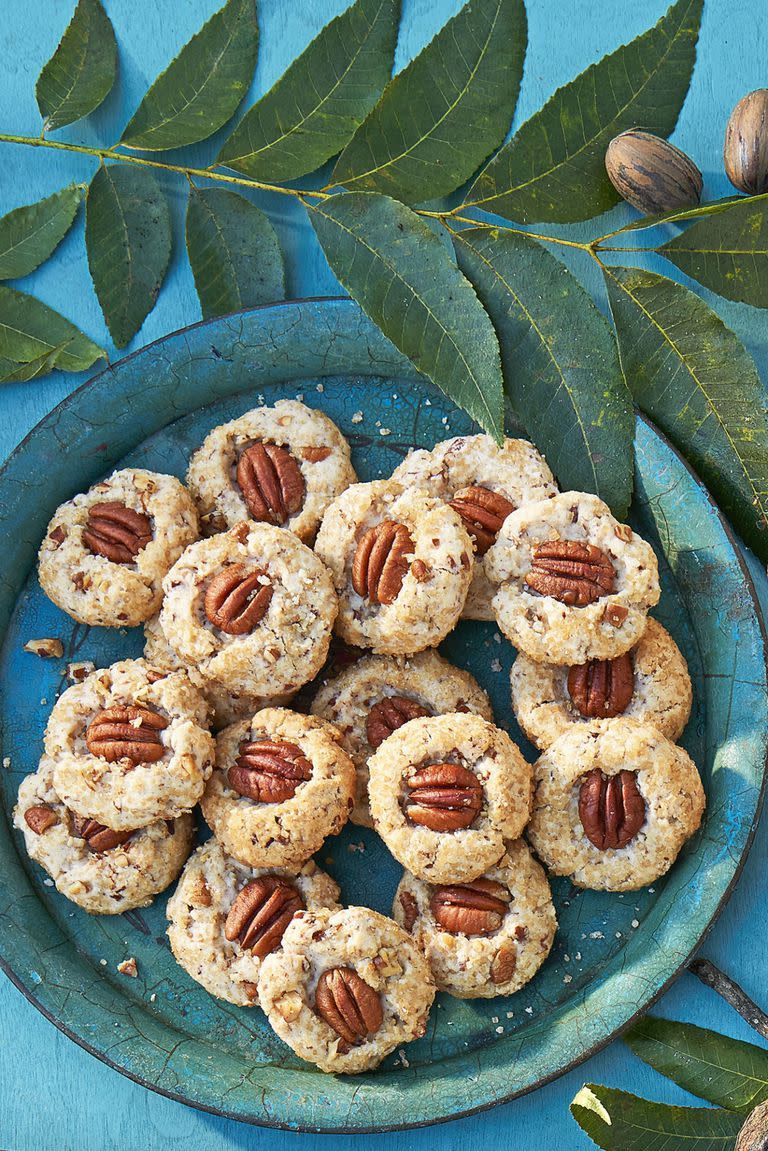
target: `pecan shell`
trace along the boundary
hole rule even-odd
[[[525,578],[526,584],[534,591],[542,595],[550,596],[569,606],[586,606],[613,591],[615,583],[615,571],[610,558],[603,550],[593,545],[573,540],[555,540],[545,542],[533,548],[531,567]]]
[[[494,543],[504,521],[509,514],[515,510],[515,505],[499,493],[479,485],[473,485],[457,492],[450,504],[459,514],[468,532],[475,542],[476,554],[484,555]]]
[[[379,994],[351,968],[341,967],[324,971],[318,980],[315,996],[315,1007],[318,1014],[340,1037],[345,1047],[340,1044],[339,1049],[344,1050],[363,1041],[379,1029],[383,1021],[383,1011]]]
[[[613,660],[597,660],[570,668],[567,679],[568,692],[572,702],[581,715],[586,718],[612,718],[624,713],[634,695],[634,670],[630,654],[626,653]]]
[[[274,590],[270,583],[264,583],[265,573],[260,569],[236,563],[225,566],[209,583],[204,596],[204,608],[209,622],[227,634],[242,635],[250,633],[260,622],[268,609]]]
[[[73,833],[76,837],[84,839],[90,852],[102,853],[110,850],[127,842],[133,835],[135,830],[119,831],[112,830],[92,819],[77,816],[73,816]]]
[[[409,794],[406,801],[405,812],[411,822],[438,832],[451,832],[470,827],[481,810],[483,799],[483,791],[479,780],[473,772],[456,764],[439,763],[418,769],[408,782]]]
[[[25,811],[24,815],[25,821],[31,830],[37,834],[42,834],[51,827],[58,823],[58,815],[48,804],[41,804],[32,806]]]
[[[110,762],[127,759],[135,765],[155,762],[161,759],[165,749],[158,733],[168,727],[168,720],[149,708],[137,705],[111,707],[98,713],[87,728],[85,736],[86,745],[91,753]]]
[[[638,788],[636,774],[628,769],[607,778],[599,768],[595,768],[586,777],[580,788],[578,804],[579,815],[585,834],[592,844],[600,850],[623,848],[635,837],[645,821],[645,802]]]
[[[285,931],[296,912],[303,909],[305,905],[297,889],[289,880],[274,876],[263,876],[243,886],[229,910],[224,929],[225,938],[230,941],[237,939],[244,950],[250,950],[254,956],[261,959],[278,947]]]
[[[250,445],[241,455],[238,461],[236,472],[237,481],[252,519],[282,526],[302,507],[305,495],[305,485],[300,466],[292,455],[285,447],[259,441]]]
[[[383,697],[372,707],[366,719],[366,736],[369,746],[374,750],[397,729],[410,720],[432,714],[416,701],[400,696]]]
[[[229,768],[227,776],[230,786],[241,795],[259,803],[281,803],[293,797],[301,783],[310,780],[312,773],[312,764],[297,745],[288,742],[265,739],[253,741],[246,740],[241,743],[235,764]]]
[[[413,539],[405,525],[387,519],[364,532],[357,546],[352,564],[352,585],[357,594],[373,603],[388,605],[394,602],[400,592],[405,577],[410,567],[410,562],[406,557],[413,554]]]
[[[437,923],[447,932],[472,936],[487,936],[499,929],[507,912],[511,896],[507,888],[496,882],[482,878],[468,884],[440,886],[434,890],[430,899],[430,908]]]
[[[91,505],[87,521],[82,533],[82,541],[93,554],[100,555],[115,563],[132,563],[135,557],[152,540],[152,525],[148,516],[130,509],[118,500]]]

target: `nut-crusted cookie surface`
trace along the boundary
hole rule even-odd
[[[168,935],[174,955],[184,969],[214,996],[243,1007],[258,1005],[257,982],[263,958],[279,947],[286,929],[296,911],[305,910],[312,912],[325,908],[338,909],[339,887],[333,880],[310,861],[295,875],[278,869],[268,870],[245,867],[228,855],[216,839],[211,839],[198,849],[188,861],[167,908],[169,922]]]
[[[393,472],[392,479],[406,487],[416,485],[429,494],[452,504],[461,516],[473,540],[475,551],[473,578],[462,614],[463,618],[489,620],[494,618],[491,602],[495,590],[485,575],[484,558],[508,513],[526,503],[554,496],[558,490],[551,472],[543,457],[527,440],[507,438],[500,447],[490,435],[459,436],[439,443],[432,449],[419,449],[412,452]]]
[[[442,501],[416,488],[406,489],[389,481],[375,481],[350,487],[336,499],[325,514],[314,549],[330,569],[340,601],[336,630],[346,642],[382,654],[409,654],[438,644],[454,627],[462,611],[471,580],[473,560],[471,540],[458,513]]]
[[[264,524],[241,524],[227,532],[198,542],[187,549],[164,579],[165,597],[160,615],[162,632],[183,663],[194,665],[203,677],[217,682],[236,693],[267,697],[292,692],[315,676],[325,661],[338,606],[330,574],[318,557],[291,532]]]
[[[674,741],[679,739],[689,718],[692,701],[692,686],[685,659],[672,638],[661,624],[649,617],[642,637],[630,651],[611,661],[594,661],[585,665],[568,666],[539,663],[520,653],[511,670],[512,705],[521,728],[536,746],[544,750],[574,725],[588,723],[597,718],[611,718],[622,715],[652,723],[663,735]]]
[[[176,878],[191,850],[194,833],[194,819],[189,813],[169,821],[160,820],[122,834],[77,816],[62,802],[53,785],[53,761],[44,756],[37,771],[22,780],[14,813],[14,824],[23,833],[28,854],[46,870],[62,895],[92,914],[119,914],[133,908],[146,906]]]
[[[297,914],[283,936],[282,947],[263,960],[258,987],[260,1002],[275,1032],[302,1058],[329,1072],[358,1073],[375,1067],[394,1049],[423,1035],[436,990],[426,960],[408,935],[395,922],[365,907],[350,907],[343,910]]]
[[[39,579],[44,591],[54,603],[79,622],[95,626],[128,627],[142,623],[158,610],[162,597],[162,579],[187,545],[199,537],[196,507],[188,491],[175,477],[137,469],[123,469],[58,508],[49,524],[39,552]]]
[[[196,805],[213,767],[214,741],[207,728],[208,707],[183,670],[166,674],[150,667],[144,660],[125,660],[90,675],[66,690],[55,704],[47,724],[44,748],[53,761],[55,790],[72,810],[117,830],[138,828],[158,819],[172,819]]]
[[[393,918],[409,932],[426,957],[438,988],[460,998],[487,998],[512,994],[530,981],[550,952],[557,925],[547,877],[522,839],[509,843],[502,859],[479,879],[465,885],[431,885],[406,872],[398,886],[393,905]]]
[[[348,444],[338,428],[327,416],[295,400],[280,400],[272,407],[257,408],[211,431],[190,461],[187,482],[197,502],[205,534],[223,531],[246,519],[264,522],[291,530],[304,541],[311,541],[328,504],[345,488],[356,481]]]
[[[419,716],[468,711],[478,714],[490,721],[493,717],[488,696],[469,673],[455,667],[432,650],[407,657],[367,656],[357,661],[321,688],[312,704],[312,713],[332,722],[341,732],[342,743],[355,765],[357,773],[357,792],[356,803],[350,817],[353,822],[366,826],[373,826],[368,804],[368,759],[390,734],[404,723]]]
[[[228,853],[249,866],[299,869],[329,835],[337,833],[347,820],[355,798],[355,768],[341,745],[338,729],[320,719],[272,707],[221,731],[216,742],[216,767],[201,802],[204,817]]]
[[[616,718],[575,726],[557,739],[536,763],[533,811],[526,835],[537,854],[553,874],[567,875],[580,887],[618,891],[633,890],[654,882],[670,869],[685,841],[698,829],[705,806],[705,795],[696,766],[684,750],[665,738],[649,723],[629,718]]]
[[[653,549],[627,526],[617,522],[602,499],[587,493],[570,492],[527,505],[508,516],[485,560],[486,575],[497,588],[492,605],[500,628],[517,648],[536,661],[573,665],[596,659],[611,659],[630,649],[640,638],[646,626],[647,611],[659,600],[658,564]]]
[[[369,797],[374,826],[396,859],[417,877],[436,884],[474,880],[499,861],[505,849],[505,841],[519,838],[529,818],[533,772],[507,734],[479,716],[463,713],[413,719],[394,732],[369,760]]]

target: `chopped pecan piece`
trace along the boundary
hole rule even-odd
[[[586,606],[613,591],[615,582],[615,571],[610,557],[601,549],[593,545],[571,540],[556,540],[542,543],[533,549],[532,565],[525,578],[526,584],[534,591],[542,595],[550,596],[569,606]]]
[[[379,1029],[383,1021],[383,1011],[379,994],[351,968],[334,968],[323,972],[318,981],[315,996],[316,1011],[341,1038],[340,1050],[345,1051],[364,1040]]]
[[[372,749],[377,749],[385,739],[404,724],[413,719],[430,715],[431,713],[416,701],[400,696],[390,696],[382,699],[373,706],[366,719],[366,739]]]
[[[288,742],[265,739],[253,741],[246,740],[241,743],[235,764],[229,768],[227,776],[230,786],[241,795],[260,803],[281,803],[293,797],[301,783],[310,780],[312,773],[312,764],[297,745]]]
[[[389,520],[379,523],[365,532],[358,543],[352,564],[352,585],[357,594],[373,603],[388,605],[394,602],[399,594],[410,564],[406,557],[413,552],[413,540],[407,528],[402,524]]]
[[[251,951],[254,956],[261,959],[278,947],[287,928],[296,911],[303,909],[305,905],[297,889],[289,880],[274,876],[262,876],[243,887],[235,898],[227,917],[224,930],[225,938],[231,941],[238,939],[243,949]]]
[[[469,534],[474,539],[476,553],[483,556],[494,543],[504,521],[509,514],[515,510],[515,505],[499,493],[479,485],[473,485],[457,492],[450,504],[460,515]]]
[[[638,788],[636,773],[625,769],[613,776],[607,777],[596,767],[586,777],[580,788],[578,805],[579,815],[585,834],[592,844],[600,850],[623,848],[635,837],[645,821],[645,802]]]
[[[112,763],[125,758],[132,761],[134,765],[155,762],[161,759],[165,750],[159,732],[168,727],[168,720],[146,706],[115,706],[99,712],[87,728],[85,742],[91,753]]]
[[[118,831],[112,830],[94,820],[73,815],[72,826],[73,834],[77,837],[85,840],[88,850],[95,853],[102,853],[128,842],[136,830]]]
[[[114,563],[132,563],[137,554],[152,540],[152,527],[150,518],[146,515],[135,511],[117,500],[93,505],[89,509],[87,523],[82,533],[82,541],[92,553],[102,556]]]
[[[403,924],[406,931],[411,932],[415,922],[418,917],[418,906],[415,898],[410,892],[401,891],[399,898],[403,912]]]
[[[300,466],[290,452],[284,447],[270,443],[255,442],[243,451],[237,464],[236,477],[252,519],[281,526],[300,510],[305,496],[305,485]]]
[[[517,963],[517,950],[512,944],[506,943],[500,948],[493,960],[490,973],[492,982],[497,985],[507,984],[514,974]]]
[[[507,912],[511,897],[508,889],[499,883],[482,878],[467,884],[442,886],[435,889],[430,897],[430,907],[435,920],[444,930],[453,934],[460,933],[469,936],[490,935],[500,927]]]
[[[624,713],[632,699],[634,691],[634,671],[631,656],[627,652],[613,660],[591,661],[586,664],[570,667],[567,679],[568,693],[576,709],[586,718],[612,718]]]
[[[250,633],[260,622],[268,609],[274,590],[271,583],[265,583],[265,573],[260,569],[243,564],[234,563],[225,566],[210,582],[205,592],[204,607],[209,622],[227,634],[242,635]]]
[[[481,810],[483,799],[483,791],[479,780],[473,772],[461,766],[450,763],[439,763],[418,769],[408,782],[409,793],[406,803],[405,811],[411,822],[438,832],[451,832],[470,827]]]
[[[57,638],[44,638],[42,639],[33,639],[29,640],[23,645],[23,649],[42,658],[61,658],[63,655],[63,644],[61,640]]]
[[[302,458],[308,462],[322,462],[330,456],[332,450],[328,447],[320,446],[307,446],[301,451]]]
[[[24,815],[25,821],[32,831],[38,834],[42,834],[51,827],[58,823],[58,815],[49,805],[45,804],[33,805],[25,811]]]

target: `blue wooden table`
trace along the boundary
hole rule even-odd
[[[264,1131],[194,1111],[136,1086],[74,1045],[30,1006],[10,982],[0,976],[0,1148],[9,1151],[121,1151],[125,1148],[158,1151],[186,1145],[217,1151],[226,1148],[328,1147],[329,1138]],[[602,1082],[670,1102],[689,1103],[693,1100],[644,1067],[619,1041],[571,1074],[516,1103],[439,1128],[379,1136],[378,1144],[394,1151],[450,1147],[470,1151],[543,1147],[556,1139],[559,1151],[576,1151],[592,1145],[568,1115],[568,1104],[584,1081]],[[707,0],[693,84],[673,140],[694,156],[705,174],[705,197],[715,198],[729,192],[721,161],[723,129],[730,109],[742,93],[765,84],[768,14],[764,0]],[[594,60],[657,21],[666,0],[600,0],[528,0],[530,43],[517,121],[525,120],[554,90]],[[102,146],[113,143],[149,82],[218,5],[217,0],[105,0],[121,49],[120,81],[101,109],[85,123],[62,132],[60,138]],[[74,0],[3,0],[0,10],[0,131],[34,135],[40,130],[33,83],[71,16]],[[768,837],[762,825],[736,892],[701,951],[734,976],[760,1004],[768,1005],[768,981],[763,942],[768,861]],[[259,0],[262,46],[252,94],[265,91],[326,20],[346,7],[346,0]],[[68,316],[114,355],[88,276],[81,228],[76,227],[50,263],[19,284]],[[90,179],[94,163],[64,154],[0,145],[0,212],[33,201],[72,181]],[[294,296],[328,294],[339,290],[299,210],[279,197],[263,196],[258,202],[271,213],[287,255],[289,293]],[[198,304],[183,252],[183,188],[167,185],[173,203],[176,251],[162,295],[131,349],[200,318]],[[46,412],[85,378],[58,373],[38,383],[4,386],[0,392],[0,455],[2,459]],[[753,1040],[751,1029],[688,974],[660,1001],[657,1011]],[[459,0],[405,0],[397,66],[409,59],[459,6]],[[754,354],[764,379],[768,379],[768,322],[764,313],[707,297]],[[211,142],[189,153],[192,164],[212,154]],[[571,265],[600,296],[591,269]],[[352,1137],[330,1137],[335,1147],[349,1148]],[[619,225],[630,213],[620,207],[609,217]]]

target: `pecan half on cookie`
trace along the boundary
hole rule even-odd
[[[459,765],[450,763],[438,763],[418,769],[408,782],[409,794],[406,801],[406,814],[412,823],[440,832],[450,832],[470,827],[482,808],[483,792],[480,782],[473,772]]]
[[[87,523],[82,533],[82,541],[92,553],[100,555],[114,563],[132,563],[136,556],[152,539],[152,525],[148,516],[130,509],[123,503],[116,501],[93,504],[89,509]]]
[[[390,605],[396,600],[411,563],[406,557],[413,554],[414,546],[410,533],[404,525],[387,519],[367,530],[360,539],[355,552],[352,568],[352,585],[357,594],[375,604]]]
[[[596,848],[603,850],[623,848],[633,840],[645,821],[646,809],[644,800],[638,788],[636,773],[625,769],[610,777],[606,777],[599,768],[594,768],[580,786],[578,808],[585,835]]]
[[[443,886],[435,889],[430,899],[430,908],[437,923],[447,932],[472,936],[490,935],[499,929],[507,912],[511,898],[510,893],[503,885],[494,881],[481,878],[468,884]]]
[[[570,668],[567,679],[567,689],[572,702],[581,715],[586,718],[613,718],[623,713],[631,702],[634,692],[634,670],[631,656],[626,653],[613,660],[597,660]]]
[[[481,556],[485,554],[493,544],[506,517],[515,509],[515,505],[501,494],[479,485],[474,485],[458,491],[450,502],[450,506],[459,513],[467,530],[474,541],[476,553]]]
[[[134,834],[134,830],[115,831],[97,822],[96,820],[73,816],[72,829],[75,836],[84,840],[89,850],[95,853],[103,853],[128,842]]]
[[[135,765],[156,762],[164,756],[165,748],[159,733],[168,727],[168,720],[149,707],[137,706],[116,706],[105,709],[98,713],[88,726],[85,735],[85,742],[91,754],[111,762],[127,759]]]
[[[383,1021],[383,1011],[379,994],[350,967],[337,967],[322,973],[318,982],[315,995],[316,1011],[340,1037],[347,1048],[360,1043],[380,1029]]]
[[[265,739],[256,741],[245,741],[240,745],[239,754],[234,766],[230,767],[227,774],[228,782],[241,795],[260,803],[275,803],[284,802],[294,796],[300,784],[310,779],[312,774],[312,765],[298,746],[290,742]]]
[[[236,472],[237,481],[252,519],[282,526],[301,509],[305,496],[305,485],[300,466],[290,452],[284,447],[269,442],[257,442],[250,445],[241,455],[238,461]]]
[[[534,591],[542,595],[550,596],[569,606],[586,606],[613,591],[615,584],[615,571],[610,557],[601,549],[594,545],[572,540],[551,540],[533,548],[531,568],[525,577],[525,583]]]
[[[248,635],[260,622],[266,613],[273,595],[273,588],[262,569],[236,563],[227,565],[210,581],[204,597],[204,605],[206,616],[211,624],[230,635]]]
[[[258,958],[263,958],[278,947],[288,925],[296,912],[304,908],[304,902],[296,887],[289,880],[276,876],[262,876],[243,887],[236,897],[227,916],[224,929],[225,938],[230,941],[238,940],[242,948],[250,951]]]
[[[408,721],[433,714],[416,701],[402,696],[395,695],[382,698],[372,707],[366,719],[366,739],[372,749],[377,749],[386,738]]]

